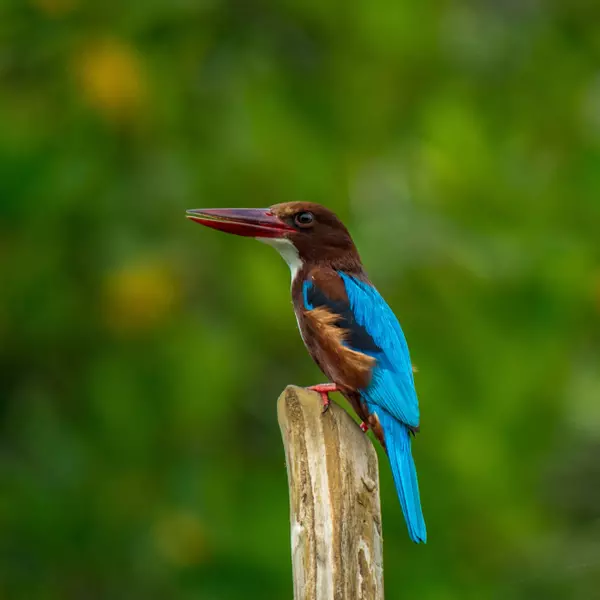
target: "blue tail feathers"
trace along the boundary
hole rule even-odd
[[[410,431],[407,427],[384,410],[378,407],[375,411],[379,418],[384,433],[388,456],[390,461],[394,480],[411,539],[416,543],[425,543],[427,536],[426,527],[421,507],[417,475],[411,451]]]

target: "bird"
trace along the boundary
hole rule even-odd
[[[407,526],[409,537],[414,543],[426,543],[427,533],[421,503],[416,469],[411,450],[412,439],[420,427],[420,414],[409,350],[403,331],[394,313],[367,276],[357,249],[347,228],[331,210],[319,204],[308,202],[284,202],[262,209],[241,208],[188,210],[186,215],[190,220],[219,231],[246,237],[253,237],[274,247],[288,264],[292,276],[291,290],[293,307],[302,339],[311,357],[329,381],[308,387],[322,395],[324,413],[330,405],[329,393],[338,391],[346,398],[362,422],[361,430],[371,429],[388,456],[396,489]]]

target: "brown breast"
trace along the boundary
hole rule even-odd
[[[304,280],[313,281],[331,300],[346,300],[344,283],[336,272],[325,267],[312,266],[304,266],[298,273],[293,283],[292,292],[294,308],[303,340],[312,358],[328,378],[337,384],[340,389],[355,392],[368,386],[370,381],[372,369],[376,362],[374,358],[350,348],[344,344],[349,333],[337,325],[341,318],[326,307],[316,307],[311,310],[305,309],[302,289]]]

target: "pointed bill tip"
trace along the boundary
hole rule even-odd
[[[292,227],[275,215],[268,209],[191,209],[186,211],[186,217],[195,222],[224,232],[247,237],[259,237],[276,238],[283,237],[290,231],[295,231]]]

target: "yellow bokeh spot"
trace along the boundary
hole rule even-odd
[[[41,12],[51,17],[59,17],[67,14],[77,7],[79,1],[75,0],[32,0],[32,4]]]
[[[77,79],[84,96],[89,104],[110,120],[119,121],[134,119],[143,104],[146,94],[146,86],[141,63],[134,49],[120,41],[109,39],[94,42],[90,44],[79,53],[75,60],[74,68]]]
[[[193,513],[185,512],[165,514],[157,523],[154,530],[154,538],[157,550],[164,560],[177,567],[187,567],[200,564],[206,560],[208,553],[208,546],[203,528],[199,520]]]
[[[171,271],[161,264],[144,264],[124,267],[109,274],[105,282],[104,311],[108,327],[115,331],[125,333],[134,333],[150,329],[156,326],[166,319],[172,313],[180,298],[180,287],[178,282]]]

